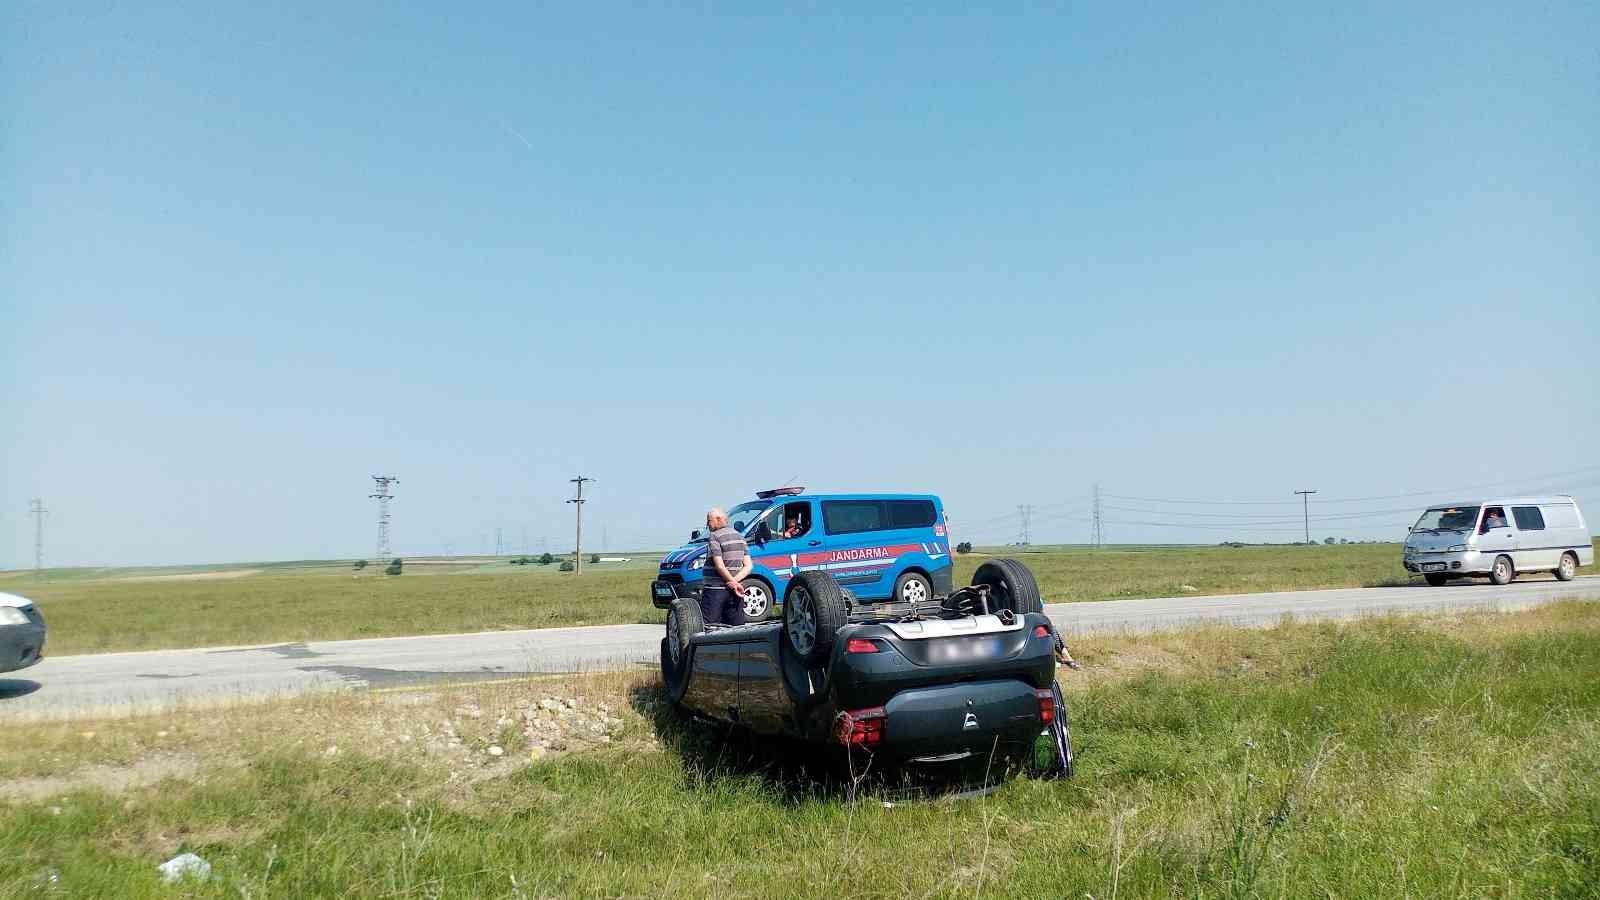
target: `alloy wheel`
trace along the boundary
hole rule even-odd
[[[812,597],[804,587],[796,586],[788,600],[788,611],[786,615],[786,625],[791,644],[802,657],[807,656],[812,650],[816,641],[816,625]]]

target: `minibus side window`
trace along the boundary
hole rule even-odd
[[[1544,530],[1545,524],[1543,517],[1539,508],[1534,506],[1519,506],[1513,508],[1513,515],[1518,529],[1524,531]]]

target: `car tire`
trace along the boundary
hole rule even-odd
[[[704,630],[703,616],[698,601],[680,598],[674,601],[668,615],[666,627],[668,644],[669,662],[674,670],[682,670],[691,638],[696,634]]]
[[[1424,575],[1426,581],[1429,585],[1437,587],[1445,585],[1448,581],[1449,577],[1443,574],[1430,573]]]
[[[784,641],[806,666],[815,665],[827,659],[838,631],[848,622],[847,600],[842,589],[831,575],[817,570],[799,573],[791,582],[783,604]]]
[[[1019,616],[1043,611],[1039,589],[1033,576],[1026,566],[1014,559],[993,559],[982,564],[975,573],[972,582],[973,586],[986,585],[990,587],[991,601],[991,611],[1006,609]]]
[[[933,599],[933,595],[931,581],[925,576],[917,572],[909,571],[901,574],[895,583],[893,595],[894,601],[899,602],[920,603]]]
[[[1571,553],[1564,553],[1559,563],[1553,574],[1559,581],[1570,581],[1574,579],[1578,565],[1578,561],[1575,555]]]
[[[1496,558],[1491,568],[1489,576],[1491,583],[1502,586],[1508,584],[1514,580],[1516,576],[1514,566],[1509,556],[1501,555]]]
[[[741,599],[741,613],[746,623],[763,621],[770,617],[774,605],[772,589],[763,581],[757,578],[752,578],[743,583],[743,595]],[[759,598],[755,597],[755,593],[759,593]]]

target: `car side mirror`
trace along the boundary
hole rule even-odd
[[[698,529],[696,530],[692,530],[690,540],[697,540],[701,537],[701,533]]]

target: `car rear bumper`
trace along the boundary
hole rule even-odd
[[[0,626],[0,672],[9,672],[29,667],[39,662],[42,658],[47,635],[46,626],[34,624]]]
[[[990,753],[998,744],[1011,745],[1030,744],[1044,728],[1036,688],[1016,678],[933,686],[902,691],[886,704],[882,742],[874,750],[901,757],[925,757],[964,752]]]

